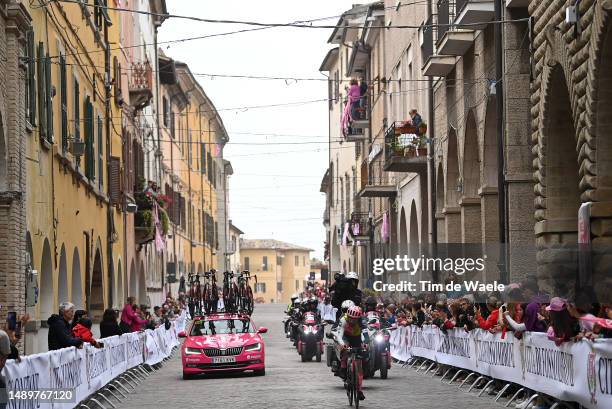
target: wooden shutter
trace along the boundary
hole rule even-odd
[[[86,148],[86,170],[85,168],[86,177],[91,181],[95,180],[95,161],[94,152],[93,121],[93,106],[91,102],[89,95],[85,100],[84,109],[84,118],[85,134],[84,136]]]
[[[206,147],[205,143],[201,143],[200,146],[200,161],[201,159],[200,170],[203,175],[204,174],[206,173]]]
[[[42,138],[47,138],[47,132],[46,128],[47,124],[46,118],[47,112],[46,104],[47,100],[45,95],[46,89],[45,84],[46,80],[44,46],[43,42],[39,42],[38,47],[36,64],[37,66],[37,79],[38,101],[38,112],[40,136]]]
[[[32,126],[36,126],[36,109],[37,105],[36,100],[36,66],[34,31],[30,30],[27,35],[28,70],[28,82],[29,104],[28,111],[29,121]]]
[[[121,158],[112,156],[109,163],[109,182],[110,197],[113,204],[119,204],[121,201]]]
[[[103,123],[102,118],[98,115],[97,122],[97,133],[98,139],[97,137],[98,151],[98,185],[100,190],[103,191],[103,173],[104,163],[103,158],[104,148],[103,139],[104,141],[103,134]]]
[[[61,114],[61,136],[62,150],[65,152],[68,148],[68,121],[67,98],[67,77],[66,60],[64,55],[60,53],[60,92]]]
[[[54,124],[53,117],[52,90],[51,63],[51,58],[47,52],[44,62],[45,66],[45,81],[46,113],[46,122],[47,120],[46,129],[47,133],[46,138],[49,143],[53,143],[54,139]]]

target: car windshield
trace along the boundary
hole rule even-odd
[[[245,319],[216,319],[214,320],[196,320],[192,326],[190,336],[197,336],[226,334],[255,333],[254,329],[249,320]]]

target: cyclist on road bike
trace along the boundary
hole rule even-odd
[[[368,336],[365,324],[362,319],[362,311],[360,307],[356,306],[351,306],[343,317],[340,322],[341,334],[341,338],[337,341],[340,343],[343,350],[349,347],[361,349],[364,343],[368,343]],[[359,399],[364,401],[365,397],[362,390],[363,377],[362,362],[361,358],[357,360],[358,378],[358,385]],[[343,351],[341,358],[341,376],[345,379],[347,370],[347,354]],[[365,338],[363,341],[362,336]]]

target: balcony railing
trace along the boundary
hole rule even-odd
[[[151,66],[147,60],[145,63],[140,62],[132,64],[129,83],[130,103],[137,111],[149,105],[153,95],[153,71]]]
[[[427,61],[428,58],[432,56],[434,51],[433,46],[434,42],[433,41],[433,37],[434,27],[431,26],[435,23],[432,15],[427,19],[425,27],[423,27],[423,37],[422,52],[423,60]]]
[[[437,14],[438,34],[436,43],[439,44],[444,35],[449,29],[449,25],[451,22],[451,4],[450,0],[438,0],[437,7]]]
[[[345,99],[345,110],[349,110],[350,114],[348,122],[344,126],[343,132],[347,141],[354,142],[365,140],[366,136],[366,131],[369,127],[370,111],[369,100],[367,96],[363,96],[351,106],[348,106],[349,102]]]
[[[351,235],[355,241],[364,241],[368,240],[371,232],[371,223],[368,212],[353,212],[349,221]]]
[[[425,124],[421,124],[419,127],[413,126],[410,121],[392,123],[385,133],[385,171],[422,173],[427,171],[427,153],[426,134],[427,128]]]

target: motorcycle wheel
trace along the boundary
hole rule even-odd
[[[317,348],[316,355],[316,362],[321,362],[322,360],[321,356],[321,352],[320,348]]]
[[[306,356],[306,355],[305,351],[302,351],[300,355],[301,355],[301,362],[305,362],[307,361]]]
[[[334,353],[334,349],[333,346],[327,345],[326,348],[326,362],[328,367],[331,367],[332,365],[333,356],[331,355]]]
[[[381,380],[382,379],[387,379],[388,375],[388,368],[386,360],[384,361],[386,362],[381,362],[380,373]]]

